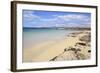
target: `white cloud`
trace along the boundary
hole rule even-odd
[[[85,24],[81,24],[73,23],[68,23],[67,27],[74,27],[72,26],[77,27],[90,27],[90,24],[86,24],[85,26]]]
[[[51,17],[44,17],[40,15],[40,16],[37,14],[35,14],[35,11],[30,11],[32,10],[28,11],[30,10],[26,11],[24,11],[24,22],[27,26],[38,27],[52,27],[56,26],[60,27],[64,26],[65,27],[90,27],[90,25],[91,21],[90,16],[86,16],[85,14],[73,14],[59,15],[58,14],[50,16]]]
[[[43,21],[56,21],[58,19],[56,18],[51,18],[53,19],[49,18],[45,19],[46,18],[42,19],[39,20]]]
[[[81,14],[69,14],[65,15],[61,15],[57,17],[67,21],[74,20],[79,20],[86,21],[90,19],[85,15]]]
[[[27,21],[31,21],[35,19],[40,19],[40,17],[36,15],[35,15],[33,11],[24,11],[24,17]]]

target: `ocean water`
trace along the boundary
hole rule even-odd
[[[23,49],[25,49],[33,47],[35,45],[45,42],[58,40],[66,38],[68,34],[69,35],[71,33],[80,31],[78,30],[74,30],[60,29],[53,29],[47,28],[49,29],[37,28],[32,28],[34,29],[30,28],[24,28],[23,31]]]

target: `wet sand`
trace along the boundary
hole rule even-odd
[[[84,31],[73,33],[70,34],[61,40],[52,41],[46,42],[44,42],[35,46],[32,48],[24,49],[23,52],[23,62],[38,62],[53,61],[57,61],[72,60],[83,60],[90,59],[91,52],[90,45],[91,34],[89,30],[84,30]]]

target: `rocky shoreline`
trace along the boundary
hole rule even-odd
[[[90,41],[91,43],[91,34],[88,30],[88,32],[84,32],[74,33],[69,34],[68,37],[73,37],[74,38],[78,36],[80,34],[85,34],[79,38],[77,42],[74,46],[69,46],[68,48],[64,48],[63,52],[51,59],[48,61],[58,61],[71,60],[83,60],[90,59],[91,51],[90,47],[91,49]],[[67,45],[67,44],[66,43],[66,45]]]

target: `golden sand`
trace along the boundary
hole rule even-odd
[[[79,38],[80,38],[85,35],[86,35],[87,32],[91,32],[89,31],[83,31],[81,32],[79,33],[81,34],[78,34],[74,35],[76,34],[71,34],[67,37],[61,40],[52,41],[46,42],[44,42],[35,46],[32,48],[28,49],[24,49],[23,52],[23,62],[36,62],[49,61],[54,58],[56,57],[55,61],[56,60],[76,60],[77,59],[76,55],[77,57],[77,54],[79,54],[85,58],[86,59],[90,58],[90,53],[88,53],[88,50],[90,50],[90,46],[87,46],[83,47],[83,45],[80,49],[82,50],[79,52],[75,55],[76,54],[72,51],[68,51],[64,52],[65,47],[67,51],[70,47],[79,47],[74,45],[78,42],[80,42]],[[61,58],[62,57],[64,58]]]

